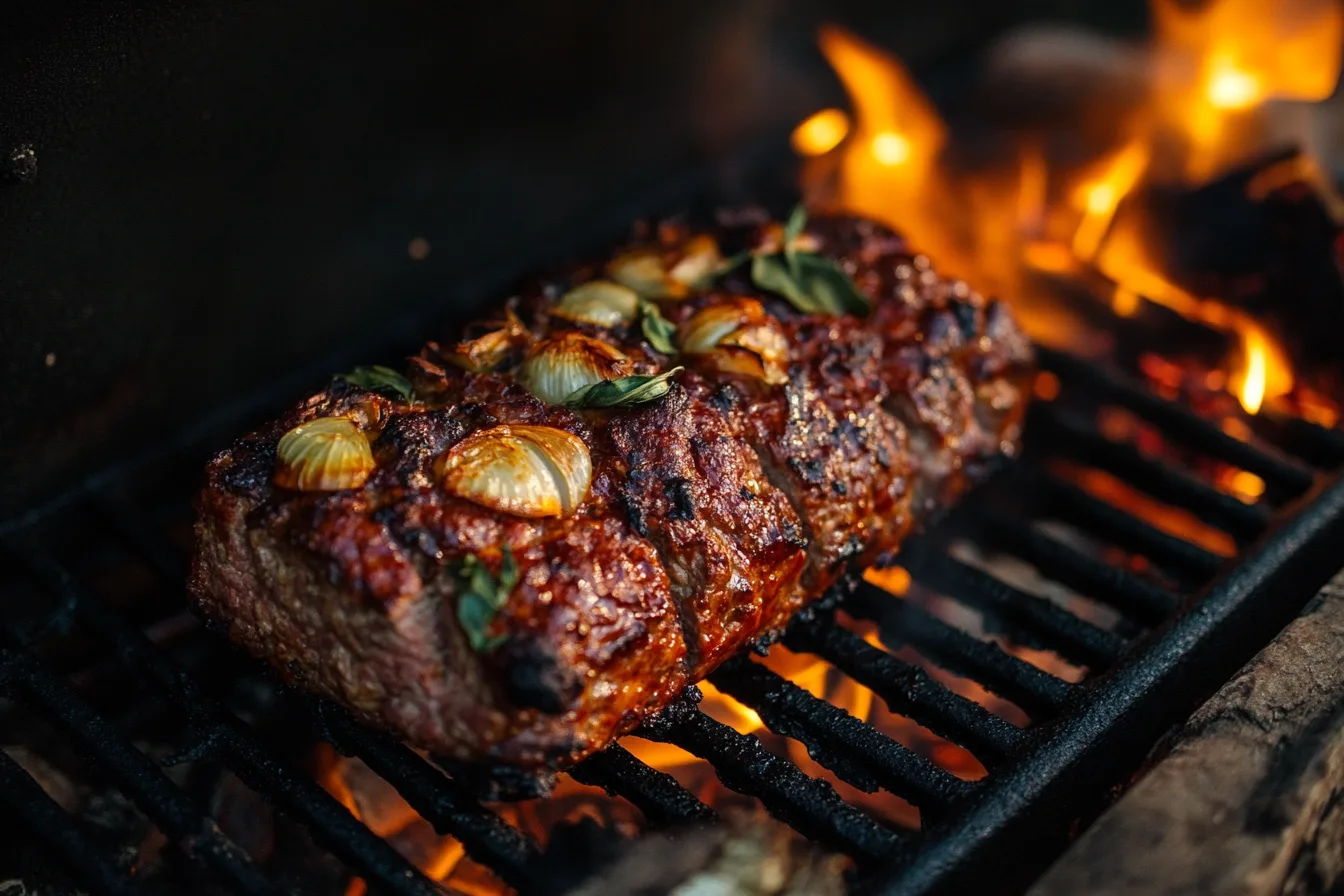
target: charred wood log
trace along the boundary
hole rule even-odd
[[[1179,894],[1310,894],[1334,892],[1344,885],[1344,662],[1344,573],[1333,580],[1299,618],[1194,715],[1175,737],[1173,748],[1120,801],[1108,810],[1030,892],[1034,896],[1058,896],[1083,892],[1108,896]]]

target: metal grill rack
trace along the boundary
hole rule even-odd
[[[972,752],[990,772],[976,783],[958,778],[864,722],[774,673],[752,657],[737,657],[710,676],[714,686],[755,710],[771,731],[804,743],[814,760],[857,789],[891,791],[922,810],[922,831],[896,830],[846,802],[826,783],[696,708],[696,691],[636,733],[677,746],[711,763],[725,786],[754,798],[802,835],[855,858],[855,888],[887,892],[951,891],[987,879],[999,889],[1029,877],[1062,841],[1063,831],[1138,763],[1166,727],[1183,717],[1269,638],[1339,565],[1336,546],[1344,534],[1344,435],[1305,424],[1265,424],[1271,439],[1246,441],[1112,373],[1062,353],[1045,351],[1041,361],[1064,385],[1059,400],[1033,409],[1026,456],[1008,467],[931,531],[911,541],[898,558],[916,582],[982,614],[995,630],[1090,670],[1083,683],[1068,682],[867,582],[824,608],[803,612],[782,639],[789,650],[819,656],[884,700],[891,709]],[[147,637],[136,607],[81,578],[63,533],[96,531],[96,548],[132,554],[154,577],[141,590],[163,594],[162,605],[179,603],[186,559],[159,523],[165,503],[185,514],[186,490],[139,499],[135,483],[146,469],[133,466],[112,478],[94,479],[50,513],[7,526],[3,546],[35,594],[7,593],[0,625],[0,678],[9,696],[56,726],[166,837],[187,866],[227,892],[281,893],[287,884],[269,878],[209,820],[205,807],[171,781],[165,770],[183,758],[216,760],[312,833],[313,840],[379,892],[431,895],[439,889],[268,742],[189,669]],[[538,845],[484,806],[467,786],[413,751],[355,723],[338,708],[290,693],[311,738],[326,740],[388,780],[427,821],[524,894],[548,891]],[[169,708],[189,734],[175,758],[152,760],[80,693],[58,648],[74,637],[89,642]],[[94,892],[135,893],[141,890],[15,762],[0,753],[0,803],[57,857],[70,876]],[[715,813],[673,779],[617,744],[574,769],[572,777],[626,799],[654,826],[709,821]],[[1052,474],[1049,459],[1058,455],[1090,465],[1231,535],[1237,556],[1226,558],[1164,531]],[[1229,497],[1187,469],[1154,459],[1101,434],[1092,423],[1102,404],[1130,410],[1174,444],[1254,473],[1265,481],[1265,497],[1253,505]],[[1121,621],[1105,628],[964,561],[948,548],[955,537],[1020,558],[1054,581],[1114,611]],[[1022,729],[947,688],[891,651],[902,646],[1018,705],[1032,720]],[[1097,540],[1149,559],[1155,575],[1135,575],[1028,523],[1035,518],[1062,520]],[[877,647],[836,621],[838,612],[877,624],[886,649]],[[200,445],[171,450],[199,470]]]

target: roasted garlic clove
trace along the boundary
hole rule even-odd
[[[707,234],[693,236],[682,247],[681,256],[673,265],[668,275],[673,281],[692,288],[712,278],[721,268],[724,262],[715,239]]]
[[[551,315],[567,320],[589,323],[604,327],[615,327],[633,322],[639,315],[639,294],[630,287],[605,280],[595,280],[580,285],[564,294],[551,310]]]
[[[474,339],[464,340],[445,353],[445,357],[456,366],[474,372],[485,372],[496,369],[510,359],[516,350],[526,345],[530,338],[530,333],[510,308],[506,313],[506,319],[500,326]]]
[[[738,298],[702,309],[682,324],[677,333],[677,344],[683,354],[701,356],[710,367],[724,371],[752,376],[775,386],[787,382],[788,342],[777,321],[767,314],[759,301],[746,298]]]
[[[362,487],[375,466],[368,438],[348,417],[322,417],[297,426],[283,435],[277,444],[277,464],[273,482],[280,487],[305,491],[330,491]]]
[[[490,508],[529,518],[572,515],[586,497],[593,477],[589,451],[581,439],[566,431],[550,427],[531,425],[502,425],[470,435],[446,452],[437,463],[437,472],[445,489],[454,495]]]
[[[608,263],[607,272],[615,280],[647,298],[662,299],[677,299],[685,297],[715,274],[724,264],[715,239],[708,235],[696,235],[670,253],[654,248],[635,248],[619,254]]]
[[[598,339],[576,332],[562,332],[533,345],[518,374],[519,381],[531,392],[549,404],[559,405],[579,390],[602,381],[617,379],[634,373],[634,365],[630,358],[619,350]]]

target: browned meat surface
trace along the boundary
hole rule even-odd
[[[288,678],[416,744],[457,760],[535,769],[569,765],[606,745],[747,644],[777,629],[847,572],[896,547],[910,528],[961,493],[987,461],[1016,451],[1033,355],[1006,307],[938,275],[894,233],[868,221],[834,216],[811,221],[796,245],[844,273],[871,305],[868,314],[805,313],[755,281],[750,264],[689,271],[706,250],[778,252],[781,227],[740,212],[732,224],[697,232],[675,222],[644,229],[632,246],[529,285],[494,323],[473,328],[470,343],[428,346],[404,368],[415,394],[340,379],[212,460],[201,503],[191,587],[199,611]],[[635,406],[571,408],[574,382],[555,374],[558,346],[619,376],[661,374],[681,365],[665,394]],[[604,293],[605,312],[577,314],[574,287],[608,277],[634,284],[647,297],[635,311]],[[333,427],[342,453],[313,454],[316,466],[302,467],[287,432],[314,421]],[[514,482],[479,466],[501,438],[511,447],[503,463],[535,472]],[[656,306],[666,322],[663,339],[652,338],[639,315]],[[650,262],[683,278],[640,285]],[[494,604],[482,603],[472,571],[482,572]],[[335,474],[320,482],[302,471]],[[735,320],[715,331],[702,323]]]

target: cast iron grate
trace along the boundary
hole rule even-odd
[[[1167,725],[1183,716],[1275,632],[1340,564],[1334,547],[1344,533],[1344,434],[1300,423],[1264,425],[1269,437],[1242,441],[1192,412],[1097,366],[1048,350],[1042,364],[1064,384],[1058,400],[1033,409],[1024,457],[1010,465],[897,557],[918,584],[983,615],[987,629],[1087,668],[1087,678],[1073,684],[869,582],[797,618],[782,640],[791,651],[818,655],[914,722],[972,752],[990,772],[982,781],[965,781],[859,719],[781,677],[751,656],[737,657],[710,676],[714,686],[755,710],[771,732],[802,742],[816,762],[861,791],[888,790],[920,808],[922,831],[896,829],[842,800],[833,787],[698,709],[696,691],[637,733],[709,760],[726,787],[755,799],[802,835],[855,858],[855,887],[906,893],[953,889],[979,879],[1008,885],[1049,857],[1028,858],[1047,830],[1062,830],[1137,763]],[[154,823],[187,864],[227,892],[282,893],[290,884],[271,879],[212,823],[204,806],[172,781],[166,771],[183,759],[216,761],[310,830],[314,840],[378,892],[428,895],[440,890],[198,680],[200,676],[151,640],[134,602],[107,596],[77,573],[77,554],[53,532],[102,532],[95,546],[134,553],[154,577],[140,589],[169,607],[179,602],[186,555],[164,533],[156,506],[188,502],[186,490],[138,499],[133,467],[111,479],[93,480],[54,512],[4,530],[11,565],[39,588],[32,599],[7,594],[0,626],[0,677],[10,697],[53,723]],[[364,761],[440,832],[457,838],[470,856],[523,893],[548,891],[539,845],[484,806],[470,787],[405,747],[358,725],[339,709],[290,692],[312,736]],[[76,637],[92,642],[180,716],[189,734],[174,757],[152,759],[89,702],[65,670],[60,645]],[[131,893],[143,891],[19,765],[0,752],[0,799],[83,886],[97,892]],[[573,777],[628,800],[655,826],[709,821],[716,814],[667,773],[652,769],[619,744],[575,768]],[[1086,464],[1197,518],[1234,539],[1235,556],[1227,557],[1159,528],[1058,476],[1049,462],[1055,456]],[[1264,497],[1252,505],[1224,494],[1186,465],[1156,459],[1103,435],[1094,422],[1102,405],[1128,409],[1183,450],[1254,473],[1265,482]],[[1017,558],[1113,615],[1104,625],[988,572],[953,549],[958,540]],[[1011,724],[894,654],[901,645],[1019,706],[1032,720],[1026,728]],[[1153,574],[1139,575],[1032,524],[1037,519],[1061,520],[1097,541],[1149,559]],[[877,625],[883,648],[841,624],[839,613]],[[198,452],[175,446],[194,470]]]

